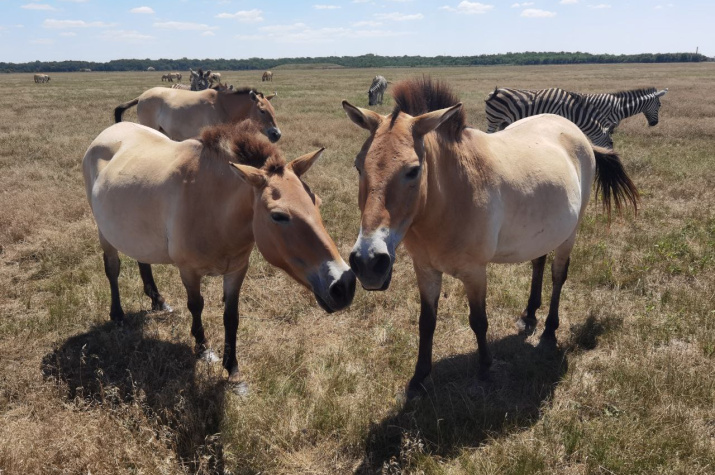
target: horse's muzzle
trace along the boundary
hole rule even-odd
[[[339,278],[335,280],[328,286],[327,293],[321,296],[321,292],[314,291],[314,295],[318,303],[326,312],[331,313],[341,310],[347,307],[351,304],[354,297],[356,286],[356,280],[355,275],[349,268],[341,274]]]
[[[355,249],[350,255],[349,259],[350,267],[360,281],[364,289],[370,291],[382,291],[387,289],[390,285],[393,265],[393,261],[388,253],[376,253],[369,256],[361,256]]]
[[[274,143],[278,141],[281,137],[281,131],[277,127],[273,127],[267,130],[267,136],[272,143]]]

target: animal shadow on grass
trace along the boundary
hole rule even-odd
[[[197,360],[189,345],[161,340],[145,333],[146,311],[127,315],[123,328],[111,322],[95,326],[87,332],[72,337],[43,358],[42,370],[46,378],[53,378],[61,384],[66,384],[68,399],[72,401],[79,399],[91,405],[100,405],[111,410],[122,410],[134,405],[140,407],[152,430],[166,434],[166,442],[191,472],[223,472],[222,446],[215,435],[219,432],[224,403],[224,386],[221,378],[196,378]]]
[[[544,348],[532,345],[523,335],[512,335],[489,343],[494,359],[489,382],[476,382],[478,358],[475,352],[447,357],[434,363],[431,375],[425,382],[425,391],[420,398],[405,403],[399,410],[371,428],[367,437],[365,457],[356,474],[394,474],[410,472],[416,462],[424,455],[453,459],[464,448],[476,447],[492,439],[526,429],[538,421],[542,405],[552,399],[556,388],[568,370],[568,355],[574,352],[591,350],[596,347],[598,337],[612,327],[613,321],[600,322],[591,314],[584,323],[571,327],[570,339],[556,348]]]

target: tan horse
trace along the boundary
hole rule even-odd
[[[139,123],[160,131],[172,139],[180,141],[198,136],[201,129],[206,126],[251,119],[261,125],[262,132],[273,142],[279,141],[282,133],[276,124],[275,112],[270,101],[276,94],[266,96],[248,88],[243,88],[232,91],[209,89],[197,92],[170,88],[156,87],[146,91],[137,98],[115,108],[115,122],[120,122],[124,111],[137,104],[137,115]]]
[[[432,367],[432,343],[443,272],[462,280],[470,305],[470,325],[478,340],[480,378],[487,378],[492,358],[487,346],[486,273],[487,263],[514,263],[532,260],[533,278],[529,302],[519,322],[523,330],[532,333],[536,325],[536,312],[541,304],[542,279],[546,253],[556,250],[552,268],[553,294],[541,341],[555,343],[560,293],[566,279],[569,256],[594,183],[603,190],[604,206],[610,211],[612,197],[617,207],[628,200],[636,207],[639,193],[624,171],[618,156],[609,150],[593,147],[579,128],[566,119],[553,115],[534,116],[512,124],[504,131],[489,135],[465,126],[465,114],[458,100],[445,85],[427,79],[402,82],[394,88],[395,109],[389,117],[342,102],[350,120],[371,133],[354,162],[359,174],[359,205],[362,213],[360,234],[350,256],[350,265],[366,290],[385,290],[389,285],[397,246],[403,241],[414,263],[421,300],[419,352],[415,372],[407,387],[409,396],[416,395]]]
[[[272,83],[273,75],[272,71],[265,71],[262,76],[262,82],[268,81]]]
[[[83,169],[87,196],[97,224],[112,296],[110,318],[120,323],[124,316],[117,283],[120,266],[117,250],[138,260],[145,293],[152,299],[152,309],[164,309],[166,305],[154,282],[150,264],[157,263],[177,265],[188,296],[188,306],[193,318],[192,331],[199,354],[206,352],[207,344],[201,319],[203,300],[200,291],[201,277],[207,275],[223,275],[225,342],[223,364],[229,373],[229,381],[238,383],[239,375],[236,354],[239,292],[247,270],[254,242],[267,261],[285,271],[302,285],[312,290],[320,306],[328,312],[339,310],[351,304],[355,289],[355,277],[340,256],[332,240],[324,228],[319,211],[320,201],[300,178],[322,154],[323,148],[286,164],[278,149],[259,134],[255,124],[248,121],[240,124],[225,124],[204,129],[200,139],[174,142],[152,129],[135,123],[120,123],[105,129],[92,143],[84,156]]]

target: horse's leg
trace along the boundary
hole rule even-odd
[[[541,306],[542,302],[542,290],[544,267],[545,269],[546,254],[536,259],[532,260],[532,277],[530,294],[526,309],[523,312],[517,324],[520,331],[528,335],[533,334],[537,325],[536,312]]]
[[[204,305],[204,300],[200,292],[201,276],[192,270],[180,269],[181,278],[187,292],[187,307],[192,315],[192,320],[191,333],[195,340],[195,351],[198,356],[204,358],[211,358],[211,353],[208,349],[201,317]]]
[[[248,268],[248,258],[246,258],[245,263],[242,268],[235,272],[224,276],[223,283],[224,300],[225,302],[223,319],[224,323],[225,336],[223,358],[223,366],[228,372],[228,379],[229,383],[240,383],[240,376],[236,353],[236,344],[237,332],[239,324],[239,301],[240,289]]]
[[[121,304],[118,283],[118,278],[120,271],[120,261],[118,252],[103,236],[100,231],[99,235],[100,243],[104,251],[103,256],[105,274],[109,281],[111,294],[110,319],[120,325],[123,323],[124,313]]]
[[[554,260],[552,264],[552,274],[553,288],[548,315],[545,323],[545,327],[541,337],[542,341],[556,342],[556,337],[555,332],[559,326],[559,317],[558,313],[560,301],[560,296],[562,287],[566,280],[570,259],[570,254],[575,241],[575,232],[570,238],[555,250]]]
[[[459,276],[464,284],[469,302],[470,312],[469,318],[470,326],[475,333],[478,345],[479,360],[478,377],[481,381],[489,378],[489,372],[492,362],[492,356],[489,350],[487,342],[487,334],[488,324],[486,310],[486,299],[487,283],[486,266],[479,266],[467,276]]]
[[[138,264],[143,284],[145,294],[151,298],[152,304],[152,310],[165,310],[172,311],[171,307],[166,304],[165,300],[158,290],[153,275],[151,265],[149,264],[139,262]]]
[[[436,326],[436,319],[438,303],[442,282],[442,273],[434,269],[422,267],[415,263],[414,265],[420,294],[421,308],[419,319],[419,344],[418,357],[414,374],[407,386],[407,398],[418,396],[423,381],[430,374],[432,367],[432,355],[433,337]]]

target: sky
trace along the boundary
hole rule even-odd
[[[131,0],[0,0],[0,62],[15,62],[76,60],[99,61],[132,58],[276,58],[330,56],[354,56],[368,53],[386,55],[458,56],[530,51],[560,51],[620,54],[699,51],[708,56],[715,56],[715,0],[538,0],[522,2],[495,0],[477,2],[454,0],[173,0],[169,1]]]

